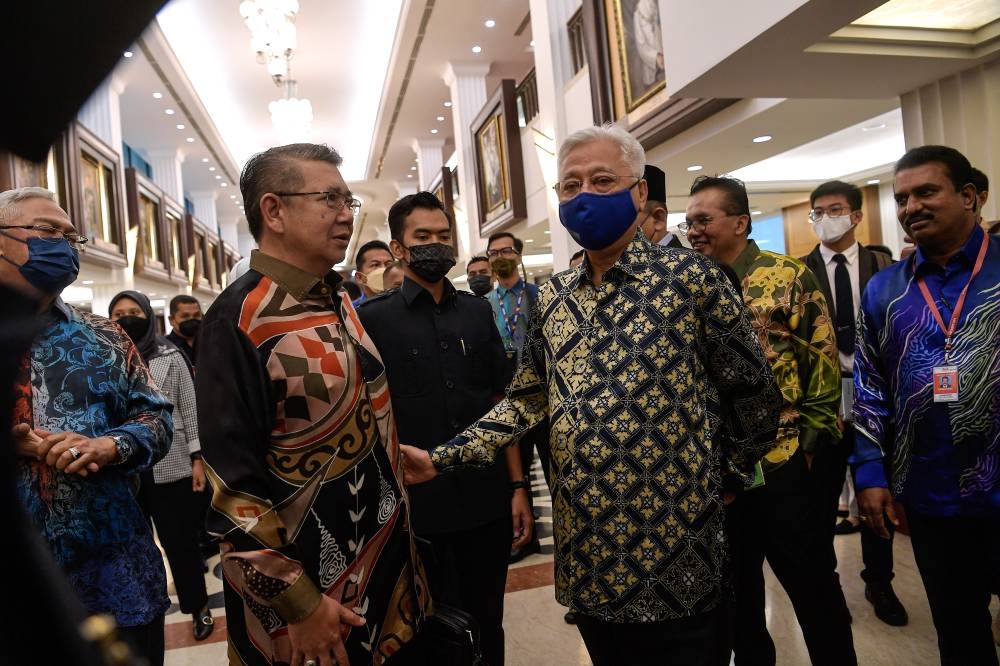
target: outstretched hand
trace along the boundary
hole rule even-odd
[[[426,482],[431,480],[437,476],[437,471],[430,459],[429,453],[425,450],[416,447],[405,445],[400,446],[403,457],[404,480],[407,485],[412,485]]]

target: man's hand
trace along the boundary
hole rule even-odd
[[[206,478],[203,461],[199,458],[192,461],[192,488],[194,492],[203,492],[206,486]]]
[[[287,625],[292,652],[291,666],[301,666],[310,659],[320,666],[350,666],[344,643],[343,625],[358,627],[365,625],[365,619],[340,604],[331,598],[323,595],[320,604],[305,620]]]
[[[860,520],[871,529],[876,535],[888,539],[891,535],[885,523],[884,516],[888,516],[889,521],[898,528],[899,520],[896,515],[892,497],[888,489],[875,487],[857,491],[857,497]]]
[[[531,540],[533,529],[534,518],[527,488],[518,488],[514,490],[511,502],[513,525],[513,533],[512,550],[518,549],[526,545]]]
[[[118,455],[114,440],[108,437],[89,438],[81,434],[70,432],[51,433],[39,430],[35,432],[45,436],[38,445],[38,457],[49,465],[68,474],[78,473],[82,476],[97,472],[101,468],[117,459]],[[80,455],[74,456],[74,451]]]
[[[407,485],[413,485],[429,481],[437,476],[437,471],[430,459],[429,453],[425,450],[419,448],[406,445],[401,445],[401,451],[403,456],[404,476],[404,480]]]
[[[38,445],[43,441],[41,437],[32,430],[28,424],[22,423],[13,427],[11,433],[11,438],[14,444],[16,453],[21,456],[35,459],[39,459],[39,452]]]

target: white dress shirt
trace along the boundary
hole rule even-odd
[[[857,321],[861,295],[860,290],[859,263],[859,253],[860,245],[856,242],[844,251],[839,253],[844,255],[852,286],[852,299],[855,316],[855,321]],[[835,271],[837,264],[833,258],[838,253],[828,247],[821,243],[819,249],[824,262],[833,300],[828,306],[835,324],[836,320],[836,310],[837,295],[835,279]],[[853,368],[854,354],[846,354],[840,351],[839,356],[842,371],[851,373]]]

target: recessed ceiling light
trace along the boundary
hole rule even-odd
[[[162,93],[158,92],[153,92],[152,96],[153,96],[154,99],[162,99],[163,96]]]
[[[417,166],[411,166],[410,169],[411,171],[415,171],[417,170]]]
[[[219,186],[223,187],[227,187],[229,183],[223,182],[219,184],[221,185]]]
[[[758,210],[752,210],[751,213],[751,215],[760,215],[762,211]]]
[[[445,118],[444,116],[437,116],[436,119],[437,121],[442,122],[446,119]]]
[[[478,54],[482,52],[482,47],[478,45],[474,45],[471,50],[474,54]]]
[[[878,184],[880,183],[880,179],[869,179],[868,181],[867,179],[867,184],[871,185]]]
[[[413,174],[411,173],[412,174],[407,174],[408,179],[409,178],[413,178]]]
[[[164,113],[167,115],[174,115],[175,113],[174,109],[168,108],[164,110]]]
[[[211,172],[214,172],[216,169],[216,167],[212,166],[210,166],[208,170]]]
[[[132,58],[134,54],[133,53],[132,51],[127,50],[123,52],[123,56],[126,58]]]
[[[187,137],[186,140],[187,143],[193,143],[195,142],[195,138],[191,137]]]
[[[529,238],[524,240],[526,241],[524,242],[529,243],[533,243],[534,241],[534,240]]]
[[[496,23],[496,21],[492,19],[489,19],[484,22],[485,27],[490,28],[491,28],[495,27]]]
[[[551,234],[551,231],[547,229],[542,232],[547,235]]]
[[[430,130],[430,133],[435,134],[439,133],[437,132],[439,131],[435,128]]]
[[[867,126],[863,126],[861,129],[862,132],[868,132],[880,130],[886,127],[885,123],[876,124]]]
[[[535,40],[531,39],[529,43],[529,46],[533,48],[535,45]]]
[[[81,282],[84,285],[90,285],[94,284],[94,280],[85,280]]]
[[[450,101],[445,101],[443,104],[444,107],[449,108],[452,106],[452,102]]]
[[[187,127],[183,124],[177,124],[176,127],[177,130],[183,130]]]
[[[200,160],[204,163],[205,163],[209,162],[209,158],[205,157]]]
[[[231,194],[230,197],[232,199],[236,199],[236,195],[235,194]]]
[[[216,174],[215,179],[220,180],[221,180],[222,176],[221,175],[217,175]]]
[[[762,143],[770,141],[773,137],[770,135],[762,135],[755,137],[751,140],[755,143]]]
[[[703,169],[703,165],[698,164],[694,164],[687,167],[686,170],[690,172],[694,172],[699,171]]]

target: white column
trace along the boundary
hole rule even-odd
[[[122,137],[120,103],[120,95],[124,91],[125,83],[112,73],[97,89],[78,112],[77,117],[81,124],[110,146],[118,154],[122,154]]]
[[[166,148],[164,149],[152,149],[147,151],[152,172],[152,179],[156,185],[162,189],[166,195],[182,206],[184,205],[184,193],[182,167],[184,156],[180,150],[175,148]]]
[[[234,248],[239,248],[239,234],[238,227],[241,217],[236,215],[218,217],[218,226],[221,239]]]
[[[218,193],[214,190],[191,191],[189,194],[194,206],[194,216],[203,226],[212,231],[218,230],[218,221],[216,207],[216,202]]]
[[[413,139],[412,147],[417,157],[418,175],[418,182],[421,189],[428,190],[431,182],[440,174],[443,163],[443,153],[444,139],[434,138],[432,139]]]
[[[455,205],[464,211],[466,221],[465,228],[458,227],[460,250],[463,257],[468,255],[470,247],[479,244],[479,212],[476,191],[477,177],[474,140],[471,133],[470,126],[485,104],[487,99],[485,78],[491,66],[487,63],[472,63],[448,62],[443,79],[450,89],[454,135],[461,188],[461,195]]]

